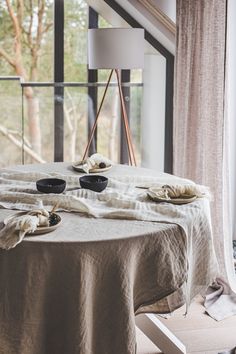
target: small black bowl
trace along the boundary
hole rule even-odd
[[[89,189],[94,191],[96,192],[100,192],[104,190],[107,186],[108,182],[108,178],[104,176],[98,175],[85,175],[81,177],[80,178],[80,182],[81,188]]]
[[[37,181],[36,180],[36,184],[37,190],[43,193],[53,193],[57,194],[62,193],[65,189],[66,185],[66,181],[61,179],[55,178],[47,178],[45,179],[41,179]]]

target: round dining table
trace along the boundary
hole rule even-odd
[[[135,315],[145,312],[164,313],[170,311],[170,304],[175,293],[175,307],[181,306],[185,302],[182,292],[182,287],[188,277],[187,240],[182,228],[176,224],[136,220],[96,218],[81,213],[59,211],[62,221],[60,226],[52,232],[40,235],[27,236],[13,249],[0,251],[0,353],[9,354],[134,354],[136,349]],[[80,175],[66,163],[51,163],[53,164],[15,166],[13,171],[37,171],[67,175]],[[147,169],[137,169],[127,166],[113,166],[111,170],[103,174],[109,177],[140,172],[147,176],[159,174]],[[4,227],[3,220],[18,211],[0,208],[0,228]],[[202,271],[202,261],[205,256],[201,246],[201,257],[198,268]],[[210,240],[205,239],[206,246]],[[206,274],[201,277],[204,282]]]

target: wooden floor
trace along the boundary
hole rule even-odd
[[[202,298],[198,297],[195,302],[190,307],[187,317],[183,316],[185,310],[182,308],[178,310],[168,319],[162,319],[158,317],[183,343],[187,349],[187,354],[217,354],[220,352],[231,349],[236,346],[236,316],[234,316],[225,320],[218,322],[206,315],[204,308],[202,305]],[[138,347],[137,354],[157,354],[161,353],[139,329],[137,329],[137,343]]]

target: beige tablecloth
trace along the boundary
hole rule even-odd
[[[196,293],[206,287],[215,275],[213,257],[209,257],[212,253],[212,241],[209,234],[195,234],[196,240],[187,240],[185,232],[178,225],[162,223],[130,220],[96,219],[83,216],[77,213],[66,213],[62,212],[62,224],[57,230],[50,234],[25,238],[21,244],[9,251],[0,251],[0,353],[9,354],[135,354],[135,314],[142,312],[167,312],[181,305],[184,300],[181,287],[189,275],[189,257],[192,257],[191,275],[194,281]],[[41,169],[71,174],[72,172],[66,164],[42,165]],[[124,175],[124,171],[135,173],[139,170],[116,166],[109,174]],[[0,209],[0,221],[13,212],[9,210]],[[24,169],[38,170],[39,166],[29,166]],[[142,174],[150,175],[150,171],[142,169]],[[163,181],[168,178],[163,174]],[[167,296],[174,292],[175,296]],[[201,209],[197,203],[196,208]]]

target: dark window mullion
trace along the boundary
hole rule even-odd
[[[54,79],[55,83],[64,82],[64,0],[54,0]],[[64,87],[55,87],[54,90],[54,161],[56,162],[63,161],[64,157]]]
[[[123,121],[121,118],[120,142],[120,163],[125,164],[129,164],[129,160],[127,142],[124,126]],[[130,123],[130,87],[128,86],[122,86],[122,90],[125,102],[125,105],[128,118],[128,119]],[[130,83],[130,70],[121,70],[121,83]]]
[[[89,86],[88,89],[88,137],[90,134],[90,132],[94,123],[97,111],[97,106],[98,90],[97,86]],[[88,28],[98,28],[98,14],[93,8],[89,7],[88,18]],[[88,83],[97,83],[98,79],[98,71],[96,70],[92,70],[88,69],[87,77],[88,79]],[[89,149],[89,156],[97,151],[97,130],[96,128],[92,142]]]
[[[174,57],[168,57],[166,60],[166,81],[165,104],[165,135],[164,158],[164,171],[171,174],[173,173],[173,94],[173,88],[174,66]]]

